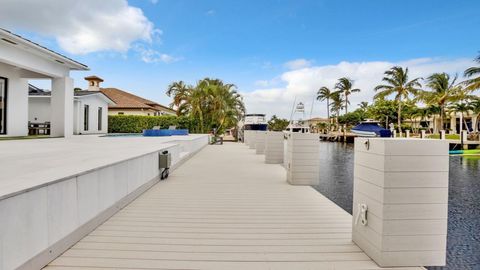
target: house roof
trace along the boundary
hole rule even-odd
[[[92,76],[88,76],[83,79],[88,80],[90,80],[102,82],[104,81],[103,79],[97,76],[93,75]]]
[[[70,69],[75,70],[89,70],[88,66],[59,53],[49,49],[41,45],[21,36],[3,28],[0,28],[0,41],[8,43],[12,45],[18,45],[19,43],[23,45],[34,49],[43,54],[51,57],[59,64],[63,64],[67,65]]]
[[[101,88],[100,91],[115,102],[117,104],[109,107],[114,108],[137,109],[150,109],[155,111],[164,110],[168,111],[175,114],[175,110],[163,105],[157,103],[153,101],[143,98],[122,90],[115,88]]]
[[[104,94],[98,91],[93,91],[82,90],[78,91],[74,91],[74,97],[80,98],[85,96],[96,95],[101,95],[101,97],[107,101],[107,102],[112,105],[116,103],[115,102],[107,96]],[[29,96],[41,96],[50,97],[51,95],[51,91],[41,89],[31,84],[29,84]]]

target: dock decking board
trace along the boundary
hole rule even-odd
[[[169,179],[154,186],[48,265],[46,270],[105,269],[301,269],[381,269],[351,241],[351,215],[308,186],[292,186],[286,183],[286,172],[279,164],[264,164],[264,158],[242,144],[229,143],[222,145],[207,147],[172,173]],[[417,268],[394,268],[396,269],[423,269]]]

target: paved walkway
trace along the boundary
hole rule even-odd
[[[309,269],[380,269],[351,240],[351,216],[309,186],[291,186],[286,183],[284,170],[280,165],[264,164],[262,156],[256,155],[243,144],[227,143],[223,145],[208,146],[174,172],[168,180],[159,183],[111,218],[49,265],[46,269],[225,269],[253,270],[258,269],[286,269],[290,270]]]

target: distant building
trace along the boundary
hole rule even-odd
[[[102,93],[98,91],[74,91],[73,100],[73,134],[102,134],[108,132],[108,106],[114,104],[114,102]],[[35,126],[50,124],[52,118],[51,97],[51,91],[47,91],[36,87],[32,85],[29,85],[28,116],[29,124],[34,130]],[[40,131],[45,133],[45,130]]]
[[[102,93],[115,103],[108,106],[108,115],[143,115],[148,116],[171,115],[176,115],[176,111],[168,107],[147,99],[140,97],[121,89],[113,88],[101,88],[100,85],[104,80],[96,76],[84,77],[88,82],[88,91],[98,91]]]

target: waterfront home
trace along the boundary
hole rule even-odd
[[[87,66],[4,29],[0,29],[0,136],[26,136],[28,132],[28,99],[28,79],[51,79],[51,112],[50,127],[52,136],[73,136],[73,116],[74,112],[73,99],[73,80],[70,76],[70,70],[88,70]]]
[[[88,91],[99,91],[113,101],[115,103],[108,106],[108,115],[141,115],[148,116],[171,115],[175,115],[176,111],[168,107],[133,94],[127,91],[116,88],[101,88],[100,85],[104,80],[96,76],[85,77],[89,86]]]
[[[108,106],[116,104],[100,91],[82,90],[74,90],[73,105],[73,133],[77,135],[82,134],[103,134],[108,132]],[[29,84],[29,134],[48,134],[48,127],[51,120],[51,92],[41,89]]]

